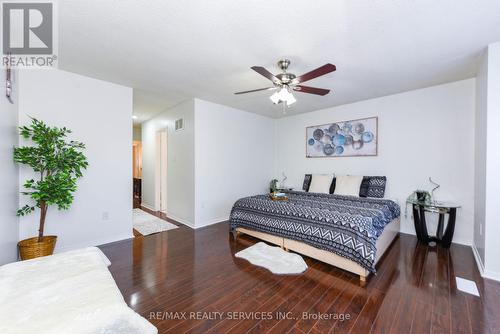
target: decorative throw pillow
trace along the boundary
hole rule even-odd
[[[364,176],[337,176],[336,179],[336,184],[334,194],[338,195],[353,196],[359,196],[361,184]]]
[[[313,174],[312,177],[311,183],[308,192],[318,193],[330,194],[330,189],[332,182],[334,176],[331,174]]]
[[[312,174],[305,174],[304,181],[303,180],[303,185],[302,189],[306,192],[310,191],[309,190],[310,185],[312,177]]]
[[[384,176],[373,176],[371,177],[370,177],[367,194],[367,197],[380,198],[384,198],[386,185],[386,177]]]
[[[364,176],[360,187],[359,197],[367,197],[370,180],[371,176]]]
[[[334,177],[331,184],[329,193],[332,194],[333,194],[336,186],[336,177]]]
[[[303,189],[306,193],[307,192],[309,191],[310,183],[311,185],[312,174],[305,174],[305,176],[303,182],[302,191]],[[336,181],[336,178],[334,177],[331,184],[329,193],[332,194],[334,193]],[[367,189],[366,187],[366,191],[367,193]],[[366,197],[366,193],[365,196],[363,197]]]

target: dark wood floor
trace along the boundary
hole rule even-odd
[[[365,287],[360,287],[356,276],[306,257],[309,268],[304,274],[295,276],[278,276],[234,257],[234,253],[253,244],[258,240],[243,235],[236,243],[229,234],[227,222],[196,230],[184,227],[153,235],[100,246],[112,263],[110,269],[126,301],[132,308],[152,322],[159,329],[159,333],[246,333],[454,333],[500,333],[500,284],[480,278],[470,247],[452,245],[450,250],[419,245],[414,236],[401,234],[378,265],[378,274],[370,278]],[[474,280],[478,285],[481,298],[456,290],[455,276]],[[317,319],[319,313],[324,319]]]

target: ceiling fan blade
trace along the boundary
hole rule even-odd
[[[313,94],[324,96],[330,92],[330,90],[326,89],[298,85],[293,87],[293,90],[299,92]]]
[[[276,78],[273,74],[263,67],[258,66],[254,66],[250,68],[252,69],[258,73],[272,81],[272,82],[277,84],[281,82],[280,81],[277,77]]]
[[[269,88],[264,88],[251,90],[238,92],[234,93],[236,95],[249,93],[261,91],[268,90],[273,90],[277,88],[275,87],[267,87]]]
[[[292,82],[296,84],[308,81],[336,70],[336,66],[332,64],[328,63],[314,70],[304,74],[294,79]]]

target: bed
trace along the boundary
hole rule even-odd
[[[395,201],[385,199],[291,191],[288,194],[288,201],[274,201],[267,195],[259,195],[240,199],[234,204],[230,217],[230,229],[236,237],[241,233],[246,234],[279,246],[330,264],[358,275],[363,283],[369,274],[376,272],[375,265],[399,233],[400,217],[400,207]]]

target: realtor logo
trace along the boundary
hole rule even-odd
[[[3,21],[3,54],[42,55],[51,55],[53,52],[53,3],[2,3]]]
[[[2,49],[3,53],[2,62],[2,67],[43,68],[52,68],[56,67],[57,37],[55,6],[54,2],[50,1],[43,1],[31,0],[30,2],[14,1],[3,1],[1,6],[2,12],[1,16],[2,20]]]

